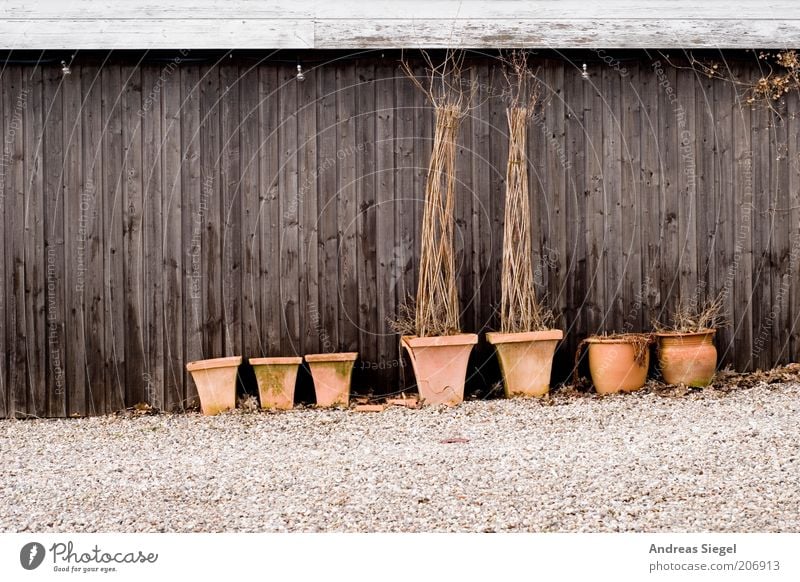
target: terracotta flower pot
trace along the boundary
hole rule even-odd
[[[403,336],[400,341],[409,354],[416,379],[422,406],[439,404],[456,405],[463,401],[466,372],[470,353],[478,338],[477,334],[457,334],[459,335],[426,337]]]
[[[278,409],[285,410],[292,409],[294,401],[294,393],[298,369],[302,361],[302,357],[267,357],[265,358],[250,358],[249,362],[253,367],[258,386],[261,405],[262,409]]]
[[[214,415],[224,411],[234,409],[236,398],[236,385],[238,368],[242,361],[242,356],[236,356],[196,361],[188,363],[186,367],[195,382],[200,400],[202,413],[206,415]]]
[[[491,332],[486,334],[488,342],[494,345],[498,355],[504,380],[505,397],[526,396],[541,397],[548,394],[554,354],[558,343],[563,337],[563,331],[554,329],[541,331],[517,333],[501,333]]]
[[[649,364],[649,346],[650,340],[645,336],[634,334],[622,334],[624,335],[606,337],[598,336],[588,338],[584,341],[589,344],[589,363],[591,378],[598,394],[609,394],[624,391],[634,391],[643,387],[646,381]]]
[[[304,357],[309,366],[314,383],[317,406],[324,407],[348,406],[349,402],[351,379],[354,363],[358,356],[356,352],[343,353],[309,354]]]
[[[699,332],[690,333],[672,332],[660,332],[656,334],[658,341],[658,362],[665,381],[669,384],[682,384],[695,387],[704,387],[710,384],[716,372],[717,358],[717,351],[712,340],[717,330],[709,329]]]

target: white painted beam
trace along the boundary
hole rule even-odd
[[[800,1],[770,0],[745,2],[680,0],[613,0],[606,2],[523,0],[334,0],[330,1],[174,0],[133,2],[117,0],[0,0],[0,49],[246,49],[450,47],[477,48],[783,48],[800,46]]]

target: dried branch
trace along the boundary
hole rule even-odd
[[[503,252],[501,294],[501,332],[513,333],[548,329],[553,323],[553,314],[541,306],[536,297],[532,259],[531,215],[526,148],[528,122],[533,116],[540,94],[540,83],[528,66],[526,54],[516,51],[506,60],[503,71],[506,82],[508,105],[506,112],[510,138],[506,177],[505,224],[503,238]]]

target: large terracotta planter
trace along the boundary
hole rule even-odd
[[[468,362],[472,348],[477,342],[478,338],[477,334],[457,334],[459,335],[426,337],[406,336],[401,337],[401,344],[408,352],[416,378],[421,404],[426,405],[446,404],[452,406],[462,402]]]
[[[224,411],[234,409],[236,401],[236,385],[238,368],[242,361],[242,356],[235,356],[189,362],[185,368],[190,372],[196,385],[200,400],[202,413],[206,415],[214,415]]]
[[[249,362],[253,368],[257,381],[261,406],[264,409],[276,409],[287,410],[293,408],[295,387],[298,369],[302,361],[302,357],[268,357],[264,358],[250,358]]]
[[[526,396],[540,397],[548,394],[554,354],[558,343],[563,337],[563,331],[554,329],[541,331],[517,333],[501,333],[491,332],[486,334],[487,340],[495,346],[502,370],[506,397]]]
[[[694,387],[704,387],[710,384],[716,372],[717,358],[717,352],[713,340],[716,330],[710,329],[699,332],[690,333],[672,332],[660,332],[656,334],[658,342],[658,363],[665,381],[669,384],[682,384]]]
[[[589,344],[589,363],[591,378],[596,390],[600,394],[609,394],[624,391],[628,392],[637,390],[643,387],[646,381],[649,364],[649,337],[635,334],[623,334],[616,336],[597,336],[588,338],[584,341]]]
[[[358,356],[356,352],[343,353],[311,354],[304,356],[309,366],[314,383],[317,406],[326,407],[348,406],[349,402],[351,379],[354,363]]]

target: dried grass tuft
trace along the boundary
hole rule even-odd
[[[724,313],[724,304],[725,292],[720,292],[717,296],[703,303],[692,300],[688,301],[680,300],[668,323],[653,321],[653,328],[659,332],[670,332],[693,333],[721,327],[726,324]]]

